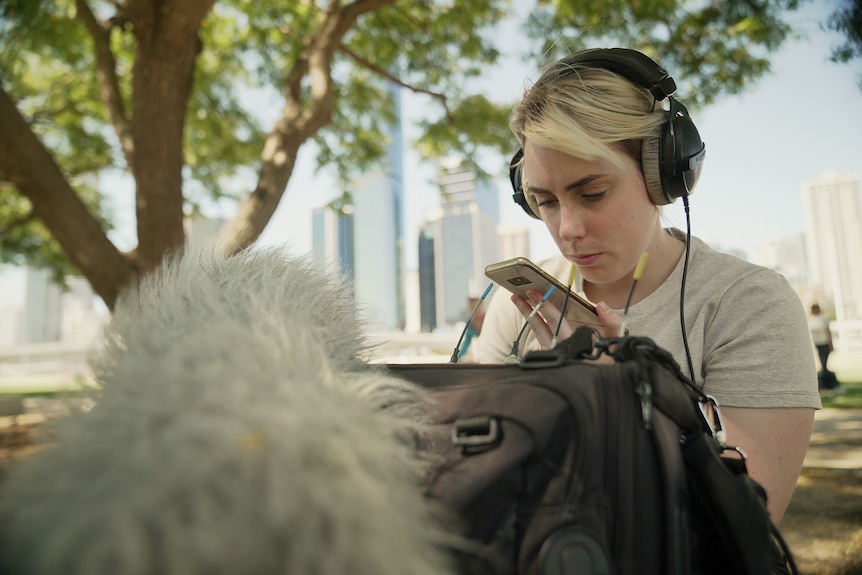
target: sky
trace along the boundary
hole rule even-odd
[[[693,233],[719,249],[744,251],[753,258],[757,243],[804,233],[801,189],[805,181],[829,172],[856,173],[862,178],[862,90],[859,86],[862,63],[838,64],[827,61],[832,48],[842,40],[841,36],[819,29],[834,8],[834,0],[815,0],[787,19],[804,38],[788,41],[782,49],[772,55],[772,71],[741,95],[725,97],[710,107],[691,113],[706,146],[707,156],[699,184],[689,201]],[[311,250],[311,210],[342,194],[330,175],[314,173],[314,149],[307,145],[301,149],[294,175],[272,220],[258,241],[259,245],[280,245],[297,254]],[[433,164],[423,162],[408,147],[417,136],[415,121],[434,105],[429,98],[403,91],[404,165],[406,268],[415,270],[418,228],[440,201]],[[523,62],[518,54],[526,50],[527,41],[510,22],[495,37],[508,39],[499,46],[504,53],[503,61],[480,80],[486,94],[501,102],[515,102],[530,79],[536,79],[536,64]],[[500,191],[501,226],[525,225],[530,231],[532,259],[543,259],[557,252],[542,223],[528,218],[513,202],[503,159],[501,173],[496,182]],[[103,179],[104,187],[113,191],[117,228],[111,237],[121,250],[135,247],[133,194],[129,180],[109,176]],[[21,281],[19,273],[0,265],[0,306],[21,290],[4,289],[12,281]],[[684,227],[683,207],[679,201],[663,209],[669,225]],[[230,206],[222,212],[206,215],[231,216]],[[686,78],[676,77],[679,86]],[[513,136],[513,151],[518,148]]]

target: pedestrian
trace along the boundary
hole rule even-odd
[[[821,407],[804,307],[782,275],[715,250],[686,231],[662,226],[661,206],[682,198],[686,208],[703,164],[705,146],[686,108],[673,97],[675,82],[654,60],[635,50],[616,48],[580,51],[551,64],[525,92],[510,125],[521,147],[510,165],[516,200],[528,214],[543,221],[562,255],[549,271],[565,282],[574,263],[577,271],[572,289],[596,304],[605,337],[617,336],[626,310],[626,326],[632,335],[649,337],[672,354],[697,384],[720,401],[729,443],[747,452],[749,473],[766,489],[771,519],[779,525],[796,484],[813,427],[814,411]],[[474,356],[479,362],[503,362],[531,311],[544,295],[534,291],[527,300],[499,290],[490,301]],[[549,348],[560,319],[560,310],[546,301],[529,322],[532,336],[520,350]],[[633,277],[645,252],[649,257],[630,298]],[[562,341],[578,327],[564,322],[557,335]]]
[[[828,367],[828,358],[833,349],[832,335],[828,319],[823,315],[819,303],[813,303],[810,307],[810,314],[808,320],[808,325],[812,342],[816,349],[821,369],[818,372],[818,387],[824,395],[832,395],[839,386],[837,376]]]

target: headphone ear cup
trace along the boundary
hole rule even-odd
[[[690,195],[694,189],[699,177],[705,152],[705,148],[697,129],[684,107],[673,100],[669,122],[662,127],[661,154],[659,164],[662,183],[662,190],[670,203],[677,198]],[[676,113],[674,109],[677,105],[683,113]]]
[[[510,180],[513,190],[513,200],[530,216],[536,219],[540,219],[538,207],[533,196],[529,196],[524,192],[523,171],[523,149],[519,149],[510,162],[509,171]]]
[[[662,126],[661,131],[661,136],[644,139],[642,142],[641,159],[641,164],[647,191],[653,203],[657,205],[665,205],[670,203],[674,200],[666,195],[663,184],[663,179],[661,171],[661,140],[663,139],[666,126]]]

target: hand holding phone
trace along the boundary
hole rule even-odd
[[[485,276],[512,293],[526,299],[527,290],[535,290],[543,294],[553,285],[556,289],[550,294],[548,302],[554,305],[558,310],[562,309],[566,297],[567,287],[558,280],[525,257],[518,257],[485,266]],[[583,324],[598,328],[602,327],[593,304],[571,290],[565,316],[567,321],[573,324]]]

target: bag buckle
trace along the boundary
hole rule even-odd
[[[700,411],[706,424],[712,435],[722,447],[726,447],[726,431],[725,431],[718,400],[712,395],[706,394],[704,399],[699,401]],[[707,412],[707,406],[712,414],[712,419]]]
[[[492,446],[497,444],[501,438],[500,427],[497,419],[488,415],[465,418],[456,420],[453,424],[452,435],[452,440],[453,444],[467,448],[473,448],[485,446]]]

